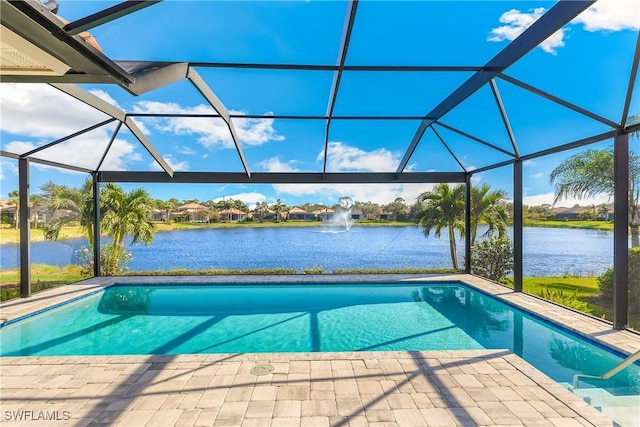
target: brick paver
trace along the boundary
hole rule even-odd
[[[247,426],[273,425],[320,426],[380,425],[415,426],[480,424],[515,425],[612,425],[611,421],[539,372],[531,369],[527,363],[501,350],[463,351],[459,357],[453,352],[410,352],[274,354],[272,364],[284,371],[266,375],[269,385],[255,385],[251,382],[235,380],[244,375],[240,369],[241,363],[254,364],[258,355],[238,355],[232,361],[223,355],[136,356],[100,358],[45,358],[27,357],[2,359],[16,369],[3,369],[2,394],[3,425],[33,425],[36,417],[67,417],[71,423],[153,426],[186,425]],[[517,384],[486,386],[480,381],[473,381],[474,375],[444,368],[450,363],[461,364],[470,358],[483,360],[485,368],[493,363],[502,367],[492,377],[518,378]],[[69,366],[75,369],[65,370],[65,383],[73,384],[75,388],[61,389],[50,387],[50,381],[41,382],[41,388],[29,388],[27,395],[16,385],[24,374],[30,372],[55,372]],[[335,368],[342,374],[335,379],[324,376],[305,385],[290,382],[287,378],[309,368],[312,375],[315,366],[326,372],[327,364],[310,362],[329,362],[338,357],[342,358]],[[175,381],[176,377],[196,378],[195,373],[206,369],[215,372],[208,385],[202,380],[195,383]],[[124,372],[131,361],[139,366],[128,380],[127,375],[111,376],[87,375],[92,372]],[[317,390],[322,399],[311,399],[310,393],[315,381],[333,385],[331,390]],[[356,389],[357,394],[334,394],[344,383]],[[343,368],[350,360],[362,365],[348,375]],[[425,393],[410,389],[403,392],[399,384],[412,384],[429,391]],[[179,374],[173,362],[190,363],[191,369],[180,369]],[[226,378],[218,385],[214,379],[219,373]],[[377,377],[373,371],[380,370],[385,374]],[[374,357],[380,364],[367,363]],[[35,387],[36,382],[28,381],[29,387]],[[435,359],[440,363],[426,363]],[[391,374],[395,381],[386,379]]]

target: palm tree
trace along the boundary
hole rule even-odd
[[[503,190],[497,190],[491,191],[491,186],[485,183],[480,187],[471,186],[471,246],[475,244],[477,234],[477,230],[479,223],[486,223],[489,227],[487,231],[483,236],[490,237],[497,233],[500,238],[506,236],[508,217],[506,202],[507,193]]]
[[[272,205],[272,209],[276,212],[276,222],[280,222],[281,218],[281,212],[283,212],[287,211],[287,207],[286,205],[282,203],[281,199],[277,199],[276,203]]]
[[[605,194],[612,197],[614,192],[614,154],[613,149],[589,149],[570,157],[556,167],[550,174],[550,182],[555,185],[555,199],[554,203],[565,197],[573,197],[577,198],[590,197]],[[629,189],[628,193],[629,223],[632,240],[632,247],[640,246],[639,228],[640,224],[640,159],[635,153],[629,152]]]
[[[259,222],[263,223],[264,217],[268,211],[268,206],[266,202],[256,202],[256,205],[254,211],[257,215],[259,219]]]
[[[464,233],[464,185],[458,185],[452,188],[446,183],[439,183],[432,191],[424,192],[418,196],[418,209],[414,221],[419,225],[423,227],[423,234],[428,238],[432,230],[438,239],[443,231],[446,227],[448,233],[451,258],[454,270],[459,270],[455,232]]]
[[[108,183],[105,187],[101,198],[103,202],[104,214],[101,222],[105,232],[113,238],[113,247],[124,246],[124,236],[129,235],[133,236],[132,244],[142,243],[149,244],[152,242],[155,230],[155,224],[151,221],[152,200],[146,190],[139,188],[126,192],[120,187],[112,183]]]
[[[43,229],[45,240],[56,240],[62,227],[72,222],[77,222],[86,234],[90,248],[93,247],[94,238],[93,233],[94,216],[93,211],[93,182],[89,177],[80,188],[71,188],[67,186],[62,186],[49,182],[40,187],[47,202],[49,209],[53,214],[53,218]]]

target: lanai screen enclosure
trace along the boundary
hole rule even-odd
[[[99,184],[107,182],[137,183],[310,184],[466,183],[466,260],[470,259],[470,186],[473,175],[510,165],[513,171],[514,289],[522,292],[523,162],[612,139],[615,153],[614,288],[614,328],[624,328],[627,323],[629,136],[640,128],[633,118],[640,112],[638,82],[640,4],[631,0],[535,2],[368,2],[359,0],[327,2],[162,2],[156,1],[88,2],[1,0],[2,59],[1,78],[3,84],[44,83],[100,112],[103,119],[77,132],[27,148],[3,143],[1,156],[18,160],[20,208],[25,213],[30,205],[30,163],[89,173],[93,178],[95,207],[99,206]],[[140,124],[152,119],[197,121],[222,133],[218,141],[227,150],[200,170],[180,170],[168,149],[156,143]],[[321,153],[306,170],[291,167],[267,168],[256,147],[261,143],[242,126],[252,120],[262,123],[278,120],[315,130],[314,138],[281,144],[280,160],[292,153]],[[402,152],[393,168],[386,165],[361,168],[336,164],[331,157],[340,146],[334,135],[339,129],[351,126],[351,130],[386,127],[377,149]],[[118,135],[129,133],[153,159],[154,167],[115,170],[108,161]],[[71,161],[56,150],[75,137],[111,125],[110,138],[88,149],[82,161]],[[20,214],[20,250],[21,296],[30,297],[30,217]],[[151,94],[161,94],[169,87],[180,87],[179,95],[203,108],[154,110]],[[556,51],[583,37],[598,38],[602,51],[583,51],[562,61]],[[146,108],[127,108],[101,95],[106,87],[117,89],[121,99],[144,100]],[[241,88],[251,93],[241,105],[227,106],[228,94]],[[95,219],[94,259],[100,260],[99,222]],[[556,120],[547,110],[572,113],[574,120]],[[493,112],[500,129],[490,129],[484,114]],[[550,81],[562,81],[563,93],[547,90]],[[615,35],[626,29],[625,44]],[[266,30],[258,22],[262,19],[272,23]],[[622,61],[609,60],[612,52]]]

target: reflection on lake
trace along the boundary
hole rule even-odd
[[[153,244],[147,247],[139,245],[129,247],[134,256],[129,266],[131,271],[168,271],[174,269],[202,270],[207,269],[259,269],[288,268],[301,272],[306,268],[320,267],[326,272],[345,269],[449,268],[451,264],[447,239],[425,238],[420,228],[414,226],[398,227],[353,227],[350,232],[334,233],[318,227],[206,229],[182,230],[156,233]],[[613,254],[613,236],[612,232],[572,229],[524,228],[524,271],[526,276],[581,275],[598,275],[611,266]],[[74,251],[87,244],[83,238],[53,242],[32,243],[32,262],[61,266],[74,263]],[[16,268],[18,264],[18,245],[0,245],[1,268]],[[459,244],[459,259],[463,259],[463,245]]]

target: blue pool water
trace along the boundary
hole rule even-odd
[[[622,360],[618,355],[551,324],[522,312],[491,297],[457,283],[401,285],[207,285],[115,286],[76,301],[0,328],[0,356],[39,355],[88,355],[351,351],[495,349],[509,349],[558,382],[571,382],[574,373],[601,374]],[[633,365],[611,379],[607,386],[640,392],[640,366]]]

